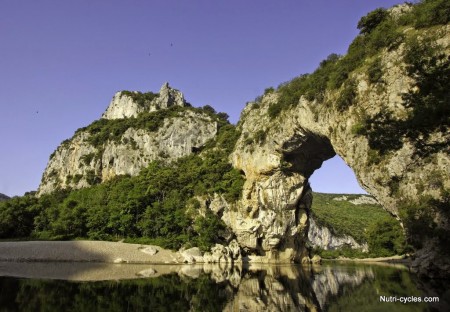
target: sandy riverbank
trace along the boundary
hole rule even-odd
[[[183,261],[179,253],[156,246],[136,244],[130,244],[118,242],[96,241],[28,241],[24,242],[0,242],[0,261],[27,262],[89,262],[112,263],[128,263],[169,264],[182,263]]]

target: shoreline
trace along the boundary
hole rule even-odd
[[[183,259],[179,253],[153,245],[131,244],[119,242],[101,241],[89,241],[82,240],[78,241],[26,241],[0,242],[0,262],[76,262],[103,263],[158,264],[173,264],[182,263]]]
[[[185,259],[179,251],[174,251],[153,245],[105,241],[75,240],[77,241],[16,241],[0,242],[0,262],[74,262],[107,263],[150,264],[182,264],[186,263]],[[411,257],[408,255],[394,255],[396,256],[369,258],[355,258],[341,257],[333,259],[329,259],[321,258],[325,262],[334,262],[397,263],[407,264],[411,262]],[[250,261],[251,257],[243,262],[254,263],[260,263],[260,261]],[[199,263],[203,261],[193,261]]]
[[[347,262],[368,263],[382,263],[403,264],[410,264],[412,260],[411,256],[405,255],[397,255],[393,256],[386,257],[366,258],[356,258],[340,257],[333,259],[326,259],[322,258],[322,261],[329,262],[327,261],[334,262]]]

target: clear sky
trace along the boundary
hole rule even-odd
[[[313,71],[322,60],[332,53],[344,54],[349,44],[358,32],[356,25],[361,16],[378,7],[389,7],[403,1],[311,0],[229,0],[225,1],[203,0],[156,1],[148,0],[79,0],[75,1],[51,0],[0,0],[0,132],[1,136],[0,169],[0,192],[11,196],[37,189],[49,156],[64,139],[70,138],[77,129],[99,118],[115,92],[122,90],[157,91],[165,81],[183,92],[187,100],[195,106],[212,105],[216,110],[228,113],[232,122],[236,122],[245,103],[260,95],[266,87],[275,86],[300,74]],[[324,164],[324,168],[314,174],[312,183],[314,190],[332,192],[361,192],[350,170],[337,158]],[[337,175],[339,183],[330,184]]]

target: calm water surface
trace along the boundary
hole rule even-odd
[[[0,263],[0,311],[450,311],[449,283],[442,282],[419,281],[402,266],[374,265],[347,265],[327,264],[317,267],[304,267],[291,265],[279,266],[224,267],[216,266],[175,266],[119,265],[68,263]],[[430,304],[420,303],[380,302],[380,296],[402,298],[419,298],[423,301],[425,297],[439,297],[439,303]]]

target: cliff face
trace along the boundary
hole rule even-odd
[[[368,126],[366,122],[387,113],[390,120],[401,122],[410,117],[413,111],[405,103],[405,96],[420,92],[414,78],[408,75],[405,60],[405,42],[394,49],[385,49],[379,55],[382,84],[371,82],[367,69],[367,62],[350,74],[354,88],[350,105],[344,109],[336,105],[345,91],[344,87],[337,90],[328,90],[321,101],[316,100],[310,101],[305,96],[275,117],[270,115],[270,107],[276,104],[281,95],[276,91],[265,94],[259,103],[251,103],[243,110],[239,125],[241,136],[231,157],[233,165],[244,172],[246,176],[242,200],[235,211],[231,212],[232,218],[226,219],[235,232],[240,245],[271,260],[286,259],[297,260],[306,254],[301,239],[308,232],[310,199],[308,179],[323,162],[337,154],[353,169],[361,186],[377,200],[387,210],[404,221],[406,226],[419,217],[398,210],[407,203],[421,203],[425,197],[444,204],[450,185],[449,175],[450,161],[448,146],[450,132],[431,128],[425,134],[409,137],[396,130],[387,133],[401,142],[395,149],[382,153],[373,148],[370,133],[357,128]],[[420,257],[416,260],[416,269],[431,276],[438,275],[441,269],[450,273],[448,262],[438,254],[444,251],[438,247],[434,234],[418,235],[413,228],[407,228],[408,235],[428,246],[434,246],[434,255],[426,254],[435,260],[431,267],[422,267]],[[439,44],[442,53],[450,54],[450,25],[434,29],[433,44]],[[449,220],[445,212],[428,205],[425,210],[435,222],[435,226],[446,232],[449,228]],[[419,139],[423,146],[445,146],[437,149],[428,148],[425,157],[418,143]],[[405,34],[409,35],[417,30],[406,29]],[[425,37],[430,35],[424,32],[414,37]]]
[[[43,176],[38,192],[41,195],[59,189],[71,188],[75,189],[85,187],[108,180],[118,175],[136,175],[153,160],[173,160],[190,154],[193,150],[201,147],[210,139],[216,135],[218,125],[208,115],[190,110],[180,92],[164,84],[159,93],[149,102],[136,97],[138,93],[126,92],[120,92],[116,94],[101,119],[98,127],[89,126],[76,132],[73,138],[62,143],[51,157]],[[140,114],[149,113],[147,120],[155,120],[150,126],[139,128]],[[156,118],[175,105],[185,110],[173,110],[162,118]],[[104,136],[99,135],[101,131],[106,132]],[[128,124],[124,124],[127,120],[132,121]]]
[[[334,235],[332,231],[327,227],[318,225],[312,216],[309,220],[308,239],[313,248],[319,248],[325,250],[333,250],[348,247],[352,249],[359,249],[364,252],[369,251],[367,243],[359,243],[352,237],[348,235]]]

